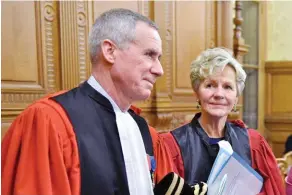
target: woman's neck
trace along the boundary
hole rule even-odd
[[[226,117],[222,117],[218,118],[219,117],[213,117],[209,115],[206,113],[202,113],[199,119],[198,119],[200,124],[204,130],[210,138],[220,138],[224,137],[225,129],[224,129],[227,118],[227,115]]]

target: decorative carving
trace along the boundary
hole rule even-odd
[[[54,29],[54,26],[58,26],[56,25],[55,16],[55,10],[57,6],[57,2],[51,2],[49,1],[44,3],[44,15],[45,21],[42,32],[44,32],[44,42],[43,49],[46,61],[44,65],[42,66],[46,66],[46,68],[47,72],[44,74],[47,74],[47,92],[51,92],[56,90],[56,80],[55,76],[56,76],[55,70],[57,67],[58,60],[55,59],[55,52],[57,49],[55,45],[54,46],[55,43],[54,36],[57,36],[57,29]]]
[[[216,21],[215,12],[216,14],[215,7],[215,3],[217,2],[211,1],[207,2],[211,4],[210,6],[211,16],[210,15],[211,19],[211,37],[210,37],[211,39],[209,44],[209,48],[213,48],[215,47],[217,43],[216,42]]]
[[[86,26],[86,17],[84,12],[78,12],[77,17],[77,22],[80,27],[82,27]]]
[[[62,84],[64,89],[70,89],[77,86],[77,85],[86,80],[89,75],[89,71],[90,65],[89,60],[87,56],[88,51],[87,48],[88,24],[88,1],[69,1],[67,2],[60,2],[60,21],[62,28],[60,29],[61,33],[61,39],[62,67],[63,73]]]
[[[27,94],[23,93],[4,94],[2,92],[1,97],[1,103],[3,104],[7,104],[24,103],[31,103],[36,100],[41,98],[41,97],[45,95],[44,93]]]
[[[63,26],[60,28],[61,42],[61,52],[62,80],[62,89],[70,89],[74,87],[79,84],[80,79],[79,78],[79,64],[78,59],[79,55],[78,50],[77,22],[78,21],[77,17],[76,2],[70,1],[61,1],[60,4],[60,26]]]
[[[242,35],[242,32],[241,25],[243,21],[242,14],[241,16],[242,6],[242,2],[238,1],[235,1],[235,15],[234,22],[235,26],[234,31],[234,37],[238,42],[243,43],[244,40],[243,39],[241,35]]]
[[[149,8],[149,3],[151,2],[147,1],[138,1],[138,12],[145,16],[151,18],[149,19],[154,19],[150,17]]]
[[[149,3],[151,2],[145,1],[141,2],[143,3],[143,14],[146,16],[150,17],[149,7]]]
[[[212,1],[207,1],[205,2],[206,6],[206,27],[205,25],[206,31],[206,48],[211,48],[215,47],[215,21],[214,12],[215,14],[214,7],[214,2]]]
[[[233,44],[234,54],[235,56],[239,62],[242,62],[243,58],[243,57],[248,51],[248,47],[249,46],[245,45],[245,42],[242,36],[242,32],[241,25],[243,21],[242,14],[241,15],[242,9],[242,2],[240,1],[235,1],[235,17],[233,21],[235,25],[234,31]]]
[[[173,46],[174,42],[173,44],[173,36],[174,32],[173,23],[174,25],[175,21],[173,21],[175,13],[175,3],[173,2],[165,2],[165,39],[164,46],[165,44],[164,50],[163,50],[165,54],[165,58],[164,62],[165,66],[164,66],[166,81],[166,88],[168,93],[170,93],[171,87],[171,83],[172,77],[171,79],[172,71],[172,67],[174,66],[172,58],[173,54],[172,44]]]
[[[79,65],[79,78],[80,78],[79,82],[82,82],[86,80],[89,74],[89,63],[86,53],[87,55],[87,38],[88,34],[87,15],[87,2],[83,1],[78,1],[77,4],[77,13],[78,11],[77,18],[78,30],[77,34],[78,38],[78,45]]]
[[[44,7],[44,16],[47,21],[52,22],[54,20],[56,12],[55,14],[55,10],[53,6],[53,2],[46,2],[45,6]]]
[[[81,27],[85,27],[87,22],[87,13],[86,15],[87,9],[86,2],[82,1],[78,1],[76,2],[77,4],[77,24]]]

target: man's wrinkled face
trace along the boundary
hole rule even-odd
[[[111,71],[112,77],[116,82],[118,86],[117,86],[129,100],[134,101],[145,100],[150,96],[152,88],[158,77],[163,75],[163,70],[160,62],[160,58],[162,54],[162,42],[160,37],[158,33],[155,29],[144,23],[138,22],[136,25],[135,37],[135,41],[128,44],[125,49],[119,49],[116,53],[116,59]]]

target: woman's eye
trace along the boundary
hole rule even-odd
[[[233,87],[228,85],[224,87],[227,89],[233,90]]]
[[[209,88],[213,86],[211,84],[207,84],[206,87],[207,88]]]

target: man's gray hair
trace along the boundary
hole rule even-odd
[[[198,89],[201,82],[202,81],[208,77],[214,74],[218,71],[222,71],[225,67],[227,65],[228,65],[232,66],[235,70],[236,74],[237,90],[237,96],[239,96],[242,92],[245,86],[246,74],[242,67],[242,66],[234,57],[233,59],[232,53],[231,51],[226,49],[227,48],[211,48],[213,49],[208,49],[204,51],[191,63],[191,67],[190,76],[192,86],[194,91],[197,92]]]
[[[126,9],[118,8],[120,9],[112,9],[103,13],[96,19],[89,37],[89,44],[90,56],[92,64],[96,63],[98,59],[98,55],[101,50],[101,44],[103,40],[108,39],[114,42],[120,49],[124,49],[127,45],[129,43],[135,40],[135,31],[136,25],[138,21],[144,22],[154,29],[158,30],[158,26],[152,21],[146,17],[136,12]]]

